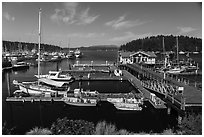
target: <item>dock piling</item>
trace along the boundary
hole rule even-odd
[[[10,87],[10,76],[8,72],[7,75],[7,84],[8,92],[8,96],[12,95],[11,94]]]
[[[169,106],[167,109],[167,114],[170,115],[171,113],[171,108]]]

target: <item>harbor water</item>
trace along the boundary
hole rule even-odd
[[[160,110],[153,108],[150,103],[146,102],[144,104],[142,111],[119,111],[115,109],[113,105],[104,102],[100,107],[83,107],[69,106],[62,102],[35,102],[31,103],[15,102],[6,102],[6,97],[10,96],[17,88],[12,84],[12,80],[25,81],[34,81],[37,79],[33,76],[37,74],[37,67],[31,66],[28,70],[10,71],[2,72],[2,123],[6,123],[7,127],[11,127],[14,128],[14,134],[24,134],[31,129],[35,127],[48,127],[59,118],[67,117],[69,119],[81,119],[89,121],[95,123],[102,121],[106,121],[115,125],[119,129],[125,129],[132,132],[161,132],[166,129],[171,128],[176,128],[177,124],[177,112],[173,110],[171,114],[168,115],[166,109]],[[92,60],[94,64],[105,64],[106,62],[111,63],[116,63],[117,61],[118,52],[115,50],[113,51],[83,51],[82,50],[83,54],[82,58],[76,59],[71,60],[65,59],[60,62],[51,62],[41,63],[41,74],[47,74],[51,70],[55,70],[59,69],[64,70],[68,70],[69,66],[78,63],[86,63],[90,64]],[[82,81],[82,88],[87,89],[100,91],[98,92],[102,93],[128,93],[136,89],[127,81]],[[79,82],[77,81],[71,84],[71,89],[79,88]],[[10,91],[8,91],[7,81],[8,83],[8,76],[10,83]],[[30,60],[29,62],[33,63],[34,61]],[[197,77],[198,81],[201,79]]]

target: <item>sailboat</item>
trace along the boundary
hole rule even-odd
[[[71,59],[75,58],[74,57],[74,51],[70,50],[70,46],[69,48],[70,44],[70,40],[69,39],[68,48],[69,50],[66,56],[66,58]]]
[[[55,94],[55,96],[58,92],[59,91],[55,89],[58,88],[62,88],[64,84],[67,84],[63,82],[52,81],[54,80],[44,78],[40,78],[40,52],[41,36],[41,8],[39,11],[39,35],[38,39],[39,41],[38,46],[39,44],[38,49],[38,80],[33,82],[23,82],[19,83],[18,81],[14,80],[13,83],[14,85],[18,86],[21,92],[31,95],[36,95],[51,94],[49,95]],[[65,90],[65,91],[69,88],[63,90]]]
[[[177,60],[177,65],[172,68],[171,69],[167,71],[167,73],[172,74],[179,74],[183,72],[184,70],[185,72],[185,68],[179,66],[179,60],[178,47],[178,36],[176,37],[176,41],[177,45],[176,43],[177,50],[176,54],[177,52],[177,57],[176,62]]]
[[[199,54],[198,49],[196,45],[196,50],[192,53],[194,54],[198,54],[198,52]]]

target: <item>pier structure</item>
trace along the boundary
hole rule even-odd
[[[107,61],[103,64],[94,64],[92,60],[90,64],[86,63],[88,64],[80,64],[77,60],[77,63],[72,66],[75,67],[108,67],[113,66],[115,65],[107,62],[109,61]]]
[[[124,70],[123,71],[123,75],[121,76],[115,76],[114,74],[108,73],[106,74],[108,75],[101,76],[93,75],[97,72],[101,72],[102,71],[84,70],[66,70],[70,73],[74,75],[75,79],[75,80],[82,81],[89,80],[87,81],[94,80],[111,80],[122,81],[127,80],[139,91],[139,95],[137,92],[133,93],[135,97],[136,96],[140,95],[139,99],[140,98],[144,99],[144,101],[148,101],[157,109],[162,109],[166,108],[165,103],[164,101],[163,101],[159,98],[153,93],[150,92],[143,87],[138,79],[128,72]],[[13,97],[9,97],[5,100],[9,102],[16,101],[20,101],[24,102],[29,101],[27,102],[42,101],[64,101],[59,97],[25,97],[19,98]],[[121,98],[125,97],[127,93],[99,93],[99,95],[97,95],[97,99],[103,101],[107,101],[107,98]],[[111,66],[111,68],[112,70],[117,69],[116,66]],[[107,67],[110,67],[110,65],[107,65]],[[83,64],[82,66],[87,66]]]
[[[188,109],[191,109],[195,107],[202,107],[202,92],[196,88],[188,85],[184,83],[179,82],[174,79],[170,77],[165,77],[165,74],[158,73],[149,69],[144,67],[137,64],[126,64],[124,65],[120,65],[120,68],[126,70],[135,76],[140,82],[141,86],[155,94],[160,96],[167,104],[168,105],[175,109],[179,112],[184,112]]]
[[[125,70],[121,71],[123,72],[123,76],[127,78],[132,85],[143,95],[145,101],[146,100],[148,101],[155,107],[153,108],[162,109],[166,108],[165,102],[163,101],[159,98],[153,93],[152,93],[146,89],[142,86],[140,80],[138,79],[133,75],[127,71]]]

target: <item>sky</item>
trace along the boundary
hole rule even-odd
[[[36,2],[2,2],[2,39],[4,40],[30,42],[38,42],[38,18],[39,8],[42,9],[41,21],[42,27],[41,31],[42,43],[57,45],[63,47],[76,47],[98,45],[118,45],[118,46],[139,38],[143,38],[148,36],[165,35],[183,35],[193,37],[202,38],[202,7],[200,3],[186,2],[108,2]]]

